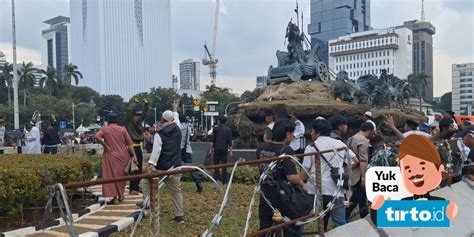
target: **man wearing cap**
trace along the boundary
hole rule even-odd
[[[144,111],[136,110],[134,111],[130,122],[126,127],[129,134],[133,142],[133,146],[135,151],[136,156],[140,174],[142,171],[143,159],[143,155],[142,151],[141,144],[144,140],[144,136],[145,130],[142,123],[146,117],[148,110],[148,101],[144,99]],[[138,195],[140,190],[139,183],[140,185],[140,179],[130,181],[130,195]]]
[[[181,146],[182,135],[180,127],[175,122],[175,112],[168,110],[163,112],[161,120],[161,126],[154,136],[153,149],[149,160],[145,167],[145,172],[160,171],[165,171],[182,165],[181,154]],[[171,194],[173,203],[175,210],[175,216],[173,220],[179,223],[184,223],[183,198],[180,185],[181,174],[169,175],[163,182],[169,190]],[[145,196],[149,195],[150,189],[150,185],[148,179],[145,179],[143,192]],[[176,101],[173,105],[175,108]]]
[[[361,123],[361,125],[358,133],[348,139],[347,142],[348,147],[356,154],[358,159],[359,159],[359,163],[353,164],[352,169],[351,183],[352,187],[352,196],[350,197],[350,201],[351,205],[346,209],[346,221],[348,222],[352,212],[358,204],[360,218],[363,218],[368,215],[367,205],[367,201],[365,189],[365,175],[367,168],[369,153],[370,142],[369,139],[373,137],[374,133],[374,127],[372,123],[368,122]]]
[[[6,129],[4,125],[5,123],[5,122],[4,118],[0,118],[0,154],[4,154],[4,145],[6,133]]]
[[[432,136],[424,132],[417,130],[418,128],[418,123],[410,119],[407,119],[405,123],[404,129],[404,133],[401,133],[397,128],[394,123],[393,118],[391,115],[387,115],[386,117],[385,115],[385,123],[400,140],[402,140],[411,135],[415,134],[424,136],[430,139],[431,137]]]
[[[373,123],[373,117],[371,112],[369,111],[368,111],[364,113],[364,117],[363,118],[364,122],[369,122],[373,125],[374,129],[375,132],[376,130],[376,125],[374,121]]]
[[[433,131],[433,134],[439,131],[439,122],[443,119],[443,115],[442,114],[438,112],[434,112],[433,114],[434,116],[434,121],[430,123],[430,126]]]
[[[26,150],[25,154],[41,154],[41,143],[40,139],[41,139],[40,131],[37,125],[39,123],[33,120],[29,123],[33,126],[32,127],[29,133],[27,130],[25,134],[26,140]]]

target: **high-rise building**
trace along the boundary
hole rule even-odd
[[[49,28],[42,31],[42,37],[46,40],[42,42],[42,64],[46,67],[47,65],[53,67],[57,70],[57,74],[58,78],[62,79],[64,66],[70,62],[71,47],[70,42],[70,18],[62,16],[58,16],[51,19],[45,21],[42,23],[48,24]]]
[[[327,64],[329,59],[328,46],[328,41],[332,39],[352,33],[365,31],[371,29],[370,18],[370,0],[311,0],[311,4],[310,8],[311,14],[311,22],[308,26],[308,32],[311,37],[311,43],[313,44],[320,43],[320,58]]]
[[[0,52],[0,76],[3,72],[3,67],[6,61],[6,59],[5,55],[1,50]]]
[[[200,89],[200,63],[191,59],[188,59],[183,61],[183,62],[179,64],[180,76],[180,89],[185,90],[199,91]]]
[[[373,30],[351,34],[333,39],[329,41],[329,67],[333,69],[336,73],[343,70],[347,72],[350,79],[356,80],[361,76],[369,74],[378,75],[385,69],[389,74],[393,74],[402,79],[407,79],[408,75],[412,73],[412,31],[405,27],[396,27],[387,29]]]
[[[127,99],[137,93],[148,91],[152,87],[172,88],[171,51],[171,29],[170,0],[148,1],[139,0],[105,1],[85,0],[79,1],[70,1],[72,48],[72,63],[77,65],[85,78],[80,81],[95,89],[102,94],[117,94]]]
[[[176,75],[172,75],[172,88],[176,90],[180,89],[179,88],[178,77]]]
[[[268,77],[269,76],[257,76],[256,79],[256,88],[263,88],[267,85]]]
[[[474,63],[467,63],[465,64],[453,64],[452,67],[452,111],[457,114],[464,113],[466,110],[468,105],[474,106],[474,91]]]
[[[412,30],[413,34],[413,72],[423,72],[430,77],[427,78],[428,85],[422,90],[422,94],[423,98],[427,101],[433,101],[433,37],[432,37],[435,33],[435,27],[429,22],[420,22],[416,20],[404,22],[404,26]]]

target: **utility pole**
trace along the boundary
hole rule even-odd
[[[14,129],[19,129],[19,113],[18,94],[18,84],[17,65],[16,44],[16,34],[15,13],[15,9],[14,0],[12,0],[12,35],[13,55],[13,79],[14,99]]]
[[[16,34],[15,13],[15,9],[14,0],[11,1],[12,5],[12,35],[13,57],[13,81],[14,101],[13,105],[14,109],[14,129],[19,130],[19,114],[18,93],[18,84],[17,65],[16,44]],[[22,138],[18,137],[17,142],[17,153],[22,153],[21,139]]]

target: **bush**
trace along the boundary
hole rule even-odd
[[[76,156],[48,155],[6,155],[0,156],[0,213],[5,213],[8,215],[22,215],[24,208],[35,206],[44,205],[48,197],[46,186],[57,183],[69,183],[90,180],[93,176],[93,166],[92,162],[85,158]]]

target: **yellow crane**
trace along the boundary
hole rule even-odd
[[[203,65],[209,66],[210,72],[211,81],[211,85],[216,85],[216,69],[218,60],[215,56],[216,51],[216,47],[217,31],[218,27],[219,7],[219,0],[216,0],[215,11],[214,20],[213,37],[211,53],[209,50],[206,44],[204,44],[205,56],[202,61]]]

